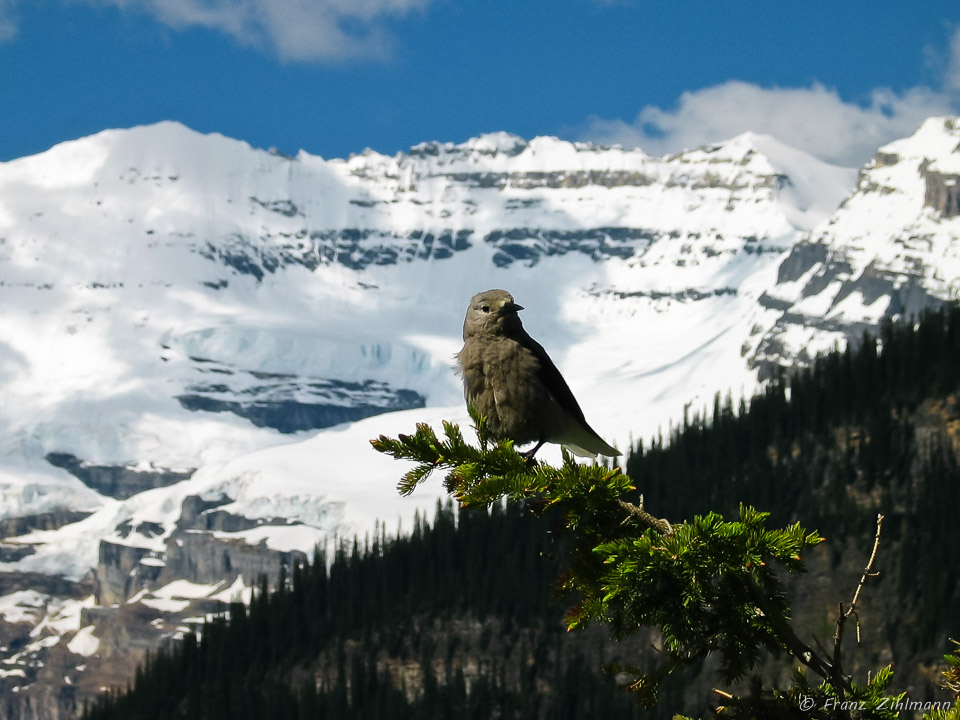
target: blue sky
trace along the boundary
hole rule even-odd
[[[656,154],[728,138],[746,130],[762,131],[833,162],[857,166],[881,144],[910,133],[930,114],[960,114],[960,4],[957,0],[809,2],[622,0],[91,0],[0,0],[0,161],[39,152],[57,143],[100,131],[172,119],[204,132],[217,132],[292,154],[301,148],[324,157],[343,157],[368,147],[390,154],[424,140],[463,141],[482,132],[505,130],[529,138],[540,134],[637,146]]]

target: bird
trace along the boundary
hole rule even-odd
[[[530,462],[544,443],[562,444],[579,457],[619,456],[620,452],[605,442],[587,423],[583,412],[565,380],[543,347],[524,330],[518,312],[524,309],[508,291],[492,289],[474,295],[469,303],[463,326],[464,345],[457,357],[466,402],[485,418],[489,432],[496,439],[510,439],[517,445],[536,443],[532,450],[522,453]]]

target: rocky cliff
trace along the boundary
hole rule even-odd
[[[466,300],[477,290],[506,286],[526,308],[523,321],[559,364],[594,427],[620,445],[649,436],[728,389],[748,395],[766,375],[850,340],[882,320],[956,297],[960,284],[955,178],[960,172],[957,121],[940,118],[884,149],[860,172],[833,167],[754,133],[660,159],[632,150],[494,133],[462,143],[425,143],[390,158],[370,151],[344,159],[278,156],[217,135],[201,135],[173,123],[104,133],[0,166],[0,380],[6,400],[0,420],[0,684],[23,717],[50,717],[57,698],[125,679],[142,651],[194,623],[319,542],[371,531],[377,521],[408,527],[414,514],[432,506],[439,487],[410,500],[394,496],[395,468],[371,456],[369,437],[448,419],[467,422],[453,365]]]

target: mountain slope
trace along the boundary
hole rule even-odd
[[[423,144],[393,159],[372,153],[328,162],[302,153],[296,160],[272,155],[219,136],[201,136],[171,122],[127,131],[109,131],[0,167],[3,305],[2,377],[11,412],[0,416],[5,441],[2,514],[27,516],[66,506],[87,511],[113,506],[112,501],[95,492],[97,468],[120,467],[130,481],[163,486],[195,471],[204,487],[223,482],[218,468],[242,455],[299,440],[270,430],[310,430],[404,408],[460,406],[458,383],[450,369],[465,301],[476,289],[507,285],[528,306],[527,326],[552,350],[602,433],[623,443],[629,432],[648,433],[703,387],[708,393],[721,383],[750,384],[749,373],[726,349],[741,344],[779,252],[791,246],[800,230],[791,219],[822,214],[830,204],[816,188],[823,175],[845,176],[844,170],[824,168],[796,192],[807,199],[801,208],[780,197],[789,180],[760,153],[752,136],[667,159],[648,158],[641,152],[491,134],[460,145]],[[652,414],[648,408],[667,384],[684,388]],[[714,372],[692,387],[689,377],[718,362]],[[590,347],[612,344],[608,352],[597,358]],[[630,384],[630,397],[605,388]],[[690,329],[710,325],[708,338]]]
[[[793,248],[778,270],[777,284],[761,298],[764,306],[783,312],[772,331],[764,339],[757,358],[777,362],[793,357],[811,357],[813,353],[827,349],[832,342],[856,339],[863,330],[876,324],[881,318],[910,314],[960,296],[960,251],[956,239],[960,233],[960,152],[960,124],[953,118],[929,118],[913,136],[885,145],[861,172],[855,189],[839,209]]]
[[[621,629],[622,642],[613,642],[602,622],[576,632],[562,631],[565,605],[551,591],[569,562],[578,562],[558,516],[495,503],[491,511],[439,509],[433,528],[419,522],[408,536],[395,539],[379,534],[350,552],[342,545],[332,561],[294,569],[290,584],[206,626],[200,634],[156,656],[139,675],[133,691],[102,700],[88,718],[141,717],[205,717],[261,717],[268,702],[274,717],[301,717],[323,706],[332,717],[420,717],[431,712],[440,717],[519,717],[638,717],[639,709],[612,680],[596,680],[604,660],[646,666],[662,641],[651,628]],[[713,420],[693,419],[666,446],[637,451],[626,462],[649,510],[678,522],[712,511],[736,518],[744,501],[772,514],[770,528],[798,522],[828,539],[803,553],[808,573],[784,577],[796,635],[826,644],[836,625],[836,601],[849,598],[859,584],[874,537],[877,512],[885,516],[879,551],[857,607],[857,642],[844,645],[843,663],[857,680],[891,662],[895,671],[892,692],[904,691],[912,703],[950,702],[930,676],[959,627],[960,586],[945,572],[960,536],[960,438],[957,434],[960,367],[951,361],[960,350],[960,307],[925,315],[918,326],[905,322],[885,327],[879,341],[818,360],[815,367],[786,383],[773,383],[738,412],[718,404]],[[650,717],[700,716],[715,699],[721,653],[717,652],[668,680]],[[775,651],[756,669],[765,686],[789,686],[793,663]],[[723,691],[744,692],[753,681],[744,681]],[[577,512],[560,501],[555,512]]]
[[[467,423],[453,361],[467,299],[478,290],[504,286],[523,304],[526,327],[552,354],[598,433],[625,448],[631,437],[649,437],[680,416],[685,405],[705,407],[717,392],[752,393],[760,373],[860,330],[862,318],[792,311],[791,265],[855,200],[831,215],[855,181],[855,171],[826,165],[765,136],[749,135],[661,159],[633,151],[497,133],[458,144],[426,142],[392,158],[369,151],[343,160],[275,155],[218,135],[201,135],[174,123],[97,134],[0,167],[0,382],[7,402],[0,410],[1,611],[11,636],[26,638],[7,655],[28,685],[32,660],[70,644],[122,669],[130,664],[113,639],[158,620],[144,647],[206,612],[206,608],[323,539],[371,530],[376,520],[409,528],[415,511],[433,506],[428,491],[404,500],[393,493],[398,468],[369,450],[368,438],[446,419]],[[933,298],[945,296],[945,287],[921,272],[915,283]],[[908,203],[896,210],[904,228],[928,211]],[[941,142],[935,161],[948,169],[953,153]],[[820,243],[831,249],[847,241],[847,231]],[[863,185],[858,192],[874,202],[884,191]]]

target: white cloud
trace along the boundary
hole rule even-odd
[[[364,57],[385,57],[390,53],[391,37],[385,21],[425,8],[433,0],[80,0],[90,4],[115,6],[121,9],[145,12],[164,24],[177,29],[198,26],[226,33],[244,44],[275,52],[280,59],[296,61],[345,59]]]
[[[785,143],[833,163],[858,167],[873,155],[878,147],[894,139],[911,134],[928,116],[953,112],[955,107],[944,94],[919,87],[901,95],[886,90],[875,90],[866,105],[846,102],[834,91],[817,84],[807,88],[766,88],[743,82],[731,81],[713,87],[683,93],[675,110],[665,110],[655,106],[645,106],[632,122],[592,118],[581,135],[592,141],[642,147],[649,154],[664,154],[727,139],[748,130],[771,135]]]
[[[960,108],[960,33],[959,29],[952,38],[950,58],[944,73],[942,91],[920,86],[900,93],[878,88],[862,103],[844,101],[835,90],[816,83],[806,88],[763,87],[745,82],[733,81],[682,94],[675,108],[665,109],[650,105],[642,108],[633,121],[592,117],[580,134],[582,139],[640,147],[650,154],[664,154],[727,139],[748,130],[767,134],[829,162],[858,167],[872,157],[878,147],[895,139],[912,134],[927,116],[956,113]]]

